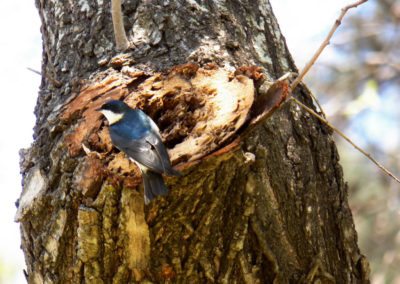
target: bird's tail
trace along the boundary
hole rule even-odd
[[[148,170],[146,171],[142,171],[143,180],[144,184],[144,197],[146,206],[152,199],[159,195],[165,195],[169,192],[164,182],[162,175],[158,173]]]

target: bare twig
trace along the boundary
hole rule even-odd
[[[44,77],[48,79],[54,86],[58,88],[62,86],[62,83],[59,81],[55,79],[47,74]],[[29,67],[27,67],[28,70],[32,72],[41,76],[42,76],[42,73],[36,70]]]
[[[327,36],[311,59],[310,60],[305,66],[298,76],[293,82],[290,86],[290,89],[289,93],[291,93],[308,72],[320,55],[327,45],[329,45],[331,39],[336,30],[340,25],[342,20],[349,9],[354,8],[368,1],[369,0],[361,0],[346,6],[342,8],[341,13],[339,17],[335,22]]]
[[[355,148],[375,164],[380,169],[387,175],[394,179],[398,183],[400,183],[400,179],[398,178],[381,164],[377,161],[368,153],[358,146],[348,137],[342,132],[331,124],[326,120],[325,115],[317,99],[312,95],[315,102],[316,102],[324,117],[323,117],[318,114],[313,110],[305,105],[295,98],[291,96],[292,92],[298,85],[302,80],[314,64],[322,52],[325,48],[330,42],[330,40],[337,29],[340,25],[345,15],[349,9],[354,8],[368,1],[369,0],[360,0],[342,8],[341,13],[339,17],[335,22],[324,41],[322,43],[316,52],[300,73],[296,79],[292,82],[289,88],[289,94],[290,99],[300,106],[312,115],[316,117],[343,138]]]
[[[129,48],[129,44],[123,23],[122,11],[121,4],[121,0],[113,0],[111,1],[112,5],[112,17],[114,32],[116,44],[117,49],[123,51]]]
[[[321,121],[329,127],[348,142],[349,143],[356,149],[364,155],[376,165],[386,174],[392,178],[397,182],[400,184],[400,179],[398,178],[377,161],[368,153],[358,146],[349,138],[342,132],[331,124],[324,118],[319,115],[314,111],[310,108],[305,105],[295,98],[291,96],[291,100],[292,100],[312,115],[319,119]]]
[[[38,71],[32,68],[28,67],[27,68],[28,70],[32,72],[41,76],[42,75],[41,72]]]

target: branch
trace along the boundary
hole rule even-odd
[[[314,64],[320,55],[327,45],[329,45],[330,41],[330,40],[337,29],[340,25],[345,15],[349,9],[354,8],[368,1],[369,0],[361,0],[346,6],[342,8],[341,13],[339,17],[335,22],[327,36],[311,59],[310,60],[305,66],[298,76],[293,82],[290,86],[290,90],[289,93],[291,93],[297,86],[302,80]]]
[[[398,178],[377,161],[368,153],[358,146],[349,138],[342,132],[331,124],[324,118],[319,115],[310,108],[305,105],[295,98],[291,96],[291,100],[292,100],[312,115],[319,119],[322,122],[332,129],[334,131],[343,138],[355,148],[370,160],[376,165],[386,174],[392,178],[397,182],[400,184],[400,179]]]
[[[116,44],[117,49],[121,51],[128,49],[129,45],[125,30],[123,23],[122,11],[121,6],[121,0],[111,0],[112,10],[111,9],[114,32]]]
[[[28,70],[32,72],[41,76],[42,76],[41,72],[38,71],[32,68],[28,67],[27,68]]]
[[[314,64],[319,57],[322,52],[325,48],[330,42],[330,40],[337,29],[340,25],[345,15],[349,9],[358,7],[360,5],[368,1],[369,0],[361,0],[346,6],[342,8],[341,13],[337,20],[335,22],[324,41],[322,43],[316,52],[297,77],[292,83],[289,88],[288,97],[312,115],[314,116],[329,127],[339,135],[370,160],[376,165],[387,175],[394,179],[398,183],[400,183],[400,179],[398,178],[381,164],[377,161],[368,153],[358,146],[348,137],[342,132],[331,124],[323,117],[318,114],[313,110],[305,105],[295,98],[291,96],[293,91],[302,80]],[[325,116],[321,107],[317,99],[313,96],[312,96],[314,100],[318,105],[324,117]]]
[[[58,88],[62,86],[62,83],[59,81],[55,79],[47,73],[46,73],[44,77],[50,81],[54,86]],[[41,76],[42,76],[42,73],[29,67],[27,67],[28,70],[32,72]]]

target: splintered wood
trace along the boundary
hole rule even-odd
[[[189,162],[200,158],[216,150],[232,138],[248,119],[249,112],[253,104],[255,96],[255,90],[253,80],[241,72],[233,73],[220,68],[202,69],[192,63],[176,67],[166,74],[159,73],[153,74],[147,74],[132,68],[127,68],[123,74],[115,72],[106,77],[94,82],[82,90],[80,94],[66,106],[60,117],[67,124],[74,124],[73,130],[66,136],[65,143],[72,156],[82,153],[82,144],[98,153],[110,151],[111,147],[109,138],[101,116],[95,109],[107,101],[113,99],[124,99],[127,104],[134,108],[140,108],[153,118],[159,127],[164,141],[174,164]],[[119,166],[114,162],[109,164],[113,171]]]
[[[195,90],[195,94],[206,99],[203,106],[193,112],[193,118],[196,123],[190,133],[182,143],[176,145],[171,151],[171,155],[173,159],[178,159],[182,157],[188,157],[184,160],[191,161],[211,152],[228,139],[231,138],[244,123],[254,99],[254,85],[252,80],[245,76],[239,75],[230,80],[228,72],[221,70],[209,71],[198,72],[192,81],[192,85]]]
[[[132,106],[141,108],[153,118],[159,126],[166,144],[170,151],[171,161],[176,162],[184,162],[196,160],[214,150],[233,135],[244,123],[254,99],[254,85],[252,80],[242,75],[231,77],[227,71],[221,69],[211,70],[198,69],[190,78],[179,73],[175,72],[166,78],[160,75],[152,77],[142,84],[136,95],[127,97],[126,102]]]

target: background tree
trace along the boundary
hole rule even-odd
[[[398,1],[370,1],[343,22],[343,26],[332,41],[333,60],[321,58],[305,81],[315,90],[329,116],[330,121],[348,134],[355,141],[399,176],[400,172],[400,147],[400,117],[397,105],[400,85],[399,76],[399,29],[400,5]],[[399,185],[378,172],[377,168],[371,163],[366,163],[364,158],[338,139],[338,145],[349,186],[351,207],[356,220],[356,226],[360,239],[360,246],[371,262],[372,275],[371,280],[375,283],[398,283],[400,279],[398,264],[400,260],[399,247],[399,202],[400,198]]]
[[[21,197],[17,217],[21,223],[23,247],[28,267],[28,279],[32,282],[111,282],[122,283],[147,279],[199,282],[242,282],[253,283],[257,281],[304,282],[335,280],[341,284],[368,280],[368,265],[358,250],[352,217],[347,202],[347,192],[336,150],[328,129],[293,105],[287,104],[262,125],[234,140],[246,124],[247,111],[243,101],[254,94],[256,103],[266,83],[295,68],[268,1],[238,1],[228,2],[192,2],[130,1],[124,4],[125,21],[132,49],[116,57],[109,11],[110,3],[101,1],[73,2],[37,2],[43,25],[42,29],[44,46],[41,90],[36,111],[35,143],[23,156],[24,191]],[[94,108],[109,98],[125,98],[130,104],[145,109],[160,125],[168,147],[185,174],[184,178],[169,180],[171,195],[144,208],[142,194],[137,191],[140,180],[135,168],[110,147],[106,130]],[[212,97],[231,92],[241,87],[247,95],[239,100],[236,120],[228,120],[228,128],[207,129],[210,139],[199,140],[202,147],[181,147],[182,143],[203,135],[199,129],[199,123],[213,118]],[[305,103],[311,104],[307,90],[303,88],[295,94]],[[256,65],[264,68],[264,80],[255,68],[238,68],[244,65]],[[186,62],[194,62],[203,68],[198,70],[195,64],[175,67]]]

